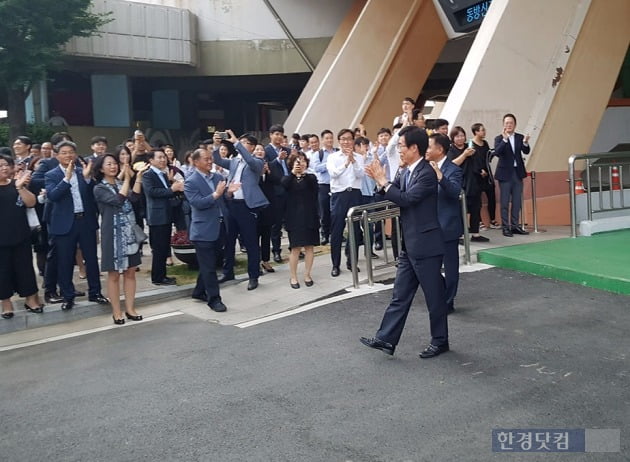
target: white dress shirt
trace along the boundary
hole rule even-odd
[[[354,153],[354,162],[345,167],[349,157],[340,150],[329,155],[326,166],[331,178],[330,187],[332,193],[342,192],[350,188],[355,189],[361,189],[362,180],[364,175],[364,158],[360,154]]]

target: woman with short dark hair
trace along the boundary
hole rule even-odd
[[[123,180],[118,179],[120,164],[117,157],[111,154],[106,154],[97,158],[93,166],[93,173],[96,184],[94,188],[94,195],[101,217],[101,271],[107,271],[107,291],[112,307],[112,316],[115,324],[124,324],[125,320],[121,311],[119,279],[122,273],[125,298],[125,316],[129,319],[135,321],[142,320],[142,316],[137,314],[134,307],[136,288],[135,267],[141,263],[140,246],[134,231],[135,218],[131,202],[139,199],[142,185],[142,176],[148,167],[146,166],[137,171],[138,176],[132,191],[130,186],[133,173],[129,163],[122,165]]]
[[[25,297],[25,310],[34,313],[42,313],[44,305],[39,300],[37,283],[32,263],[31,232],[25,209],[34,207],[36,203],[36,196],[27,189],[31,174],[28,170],[15,176],[15,162],[11,156],[0,155],[0,214],[3,219],[3,223],[0,227],[0,298],[2,306],[2,318],[9,319],[14,316],[11,298],[16,291],[20,297]]]
[[[301,151],[296,154],[289,155],[287,164],[291,174],[282,177],[281,184],[286,189],[289,199],[285,211],[285,228],[288,232],[290,251],[289,263],[290,267],[290,286],[297,290],[300,286],[297,276],[297,268],[300,251],[304,247],[305,259],[304,281],[307,288],[313,285],[311,274],[314,256],[314,246],[319,245],[318,187],[317,177],[313,174],[307,173],[309,162],[307,156]]]

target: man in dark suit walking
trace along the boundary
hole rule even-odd
[[[57,254],[58,282],[63,299],[62,310],[68,310],[74,307],[75,290],[72,281],[72,275],[77,245],[81,248],[85,260],[90,300],[104,305],[110,302],[101,294],[100,272],[98,267],[96,233],[98,226],[96,215],[96,207],[93,194],[94,183],[91,179],[91,164],[86,164],[82,168],[74,166],[77,160],[76,145],[69,141],[61,141],[55,148],[59,165],[45,174],[45,181],[49,210],[47,221],[49,234],[53,239]]]
[[[166,261],[170,251],[170,241],[172,230],[172,209],[170,200],[175,197],[176,192],[183,192],[185,183],[176,181],[171,185],[166,175],[167,158],[163,150],[155,149],[147,155],[151,166],[142,177],[142,187],[147,203],[147,222],[149,226],[149,238],[152,251],[152,262],[151,275],[152,283],[156,285],[175,285],[176,279],[166,276]]]
[[[463,232],[463,222],[459,197],[462,190],[463,171],[446,157],[451,142],[447,136],[440,134],[429,135],[429,142],[425,157],[435,171],[438,182],[438,217],[444,240],[444,256],[443,260],[446,302],[447,306],[447,314],[454,312],[454,301],[457,291],[459,276],[459,253],[458,246],[459,238]]]
[[[529,134],[524,136],[515,132],[516,124],[516,117],[512,114],[506,114],[503,118],[503,132],[495,138],[495,154],[499,160],[495,173],[495,177],[499,182],[502,225],[503,235],[509,237],[515,234],[525,235],[529,233],[519,226],[519,218],[521,206],[523,187],[522,179],[527,176],[522,156],[530,153]],[[508,212],[511,202],[511,214]]]
[[[191,222],[189,232],[189,238],[195,247],[199,266],[199,273],[196,286],[193,292],[193,298],[204,300],[212,310],[223,313],[227,309],[221,300],[216,271],[216,255],[225,240],[226,234],[227,207],[224,201],[223,194],[226,188],[226,182],[221,175],[211,171],[213,162],[211,154],[206,149],[197,149],[192,153],[192,158],[195,169],[185,181],[185,194],[191,207]]]
[[[365,169],[367,174],[375,180],[385,198],[399,205],[401,212],[401,220],[403,239],[403,248],[401,252],[391,301],[385,313],[380,327],[374,338],[361,337],[361,342],[369,347],[380,350],[392,356],[403,330],[410,307],[418,287],[422,288],[429,313],[431,337],[431,341],[424,351],[420,352],[420,358],[431,358],[449,350],[448,331],[444,283],[440,272],[444,251],[444,242],[438,218],[437,207],[438,183],[436,173],[424,158],[428,145],[428,138],[426,132],[416,127],[407,127],[400,131],[399,147],[401,159],[407,167],[405,173],[392,183],[388,182],[385,170],[377,159]]]
[[[265,159],[268,163],[269,169],[281,178],[290,174],[286,162],[291,150],[282,144],[284,140],[284,128],[280,125],[272,125],[269,130],[270,142],[265,148]],[[279,183],[274,187],[275,195],[271,205],[273,208],[274,220],[271,231],[271,239],[273,259],[277,263],[282,262],[281,251],[281,244],[282,232],[285,210],[287,203],[287,195],[286,190]]]

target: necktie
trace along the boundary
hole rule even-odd
[[[168,189],[168,181],[166,176],[164,172],[160,172],[160,176],[163,183],[166,188]]]
[[[405,191],[407,190],[409,181],[410,173],[409,169],[408,171],[407,169],[404,176],[404,185]]]
[[[281,164],[284,172],[284,176],[288,176],[289,173],[288,170],[285,160],[281,160]]]
[[[319,152],[319,161],[322,162],[323,160],[324,154],[323,150],[320,149]]]

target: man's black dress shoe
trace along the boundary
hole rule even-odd
[[[522,228],[518,227],[513,227],[511,230],[512,234],[527,235],[530,233]]]
[[[70,310],[74,307],[75,304],[73,299],[69,301],[63,301],[63,302],[61,306],[61,310],[65,311]]]
[[[282,261],[281,254],[280,252],[273,252],[273,258],[274,262],[279,263],[283,262]]]
[[[251,278],[253,279],[249,279],[247,290],[253,290],[257,288],[258,286],[258,279],[256,278]]]
[[[213,302],[208,305],[213,311],[218,312],[223,312],[227,311],[227,307],[225,306],[221,300],[218,300]]]
[[[331,275],[332,277],[336,277],[340,275],[340,271],[339,267],[333,267],[331,271]]]
[[[45,302],[48,304],[55,304],[63,302],[63,297],[62,297],[55,293],[45,293],[44,296]]]
[[[199,300],[207,303],[207,297],[205,293],[204,294],[200,294],[198,295],[194,294],[190,297],[196,300]]]
[[[88,299],[89,301],[98,303],[99,304],[108,304],[110,303],[108,299],[101,294],[98,294],[94,296],[90,296]]]
[[[31,307],[27,304],[25,302],[24,306],[25,310],[32,313],[36,313],[40,314],[43,313],[44,304],[37,307]]]
[[[155,285],[165,286],[168,285],[175,285],[176,283],[176,278],[170,277],[166,277],[161,281],[153,281],[152,283]]]
[[[81,291],[75,290],[74,295],[76,297],[82,297],[86,295],[87,294],[83,291]]]
[[[349,271],[352,271],[352,266],[350,262],[348,262],[346,266]],[[357,268],[357,272],[360,272],[360,268],[358,266]]]
[[[127,319],[134,321],[139,321],[143,320],[143,316],[141,315],[132,315],[126,312],[125,311],[125,315]]]
[[[361,343],[371,348],[380,350],[389,355],[393,355],[396,347],[375,337],[371,338],[361,337],[360,339]]]
[[[449,347],[448,343],[441,346],[436,346],[429,344],[426,349],[419,354],[420,358],[426,359],[435,357],[445,352],[449,351]]]
[[[382,243],[378,242],[377,242],[374,247],[375,250],[378,251],[382,250],[383,248],[383,247]]]
[[[502,234],[507,237],[513,237],[513,236],[512,232],[508,229],[503,229]]]
[[[219,284],[232,280],[236,279],[235,278],[234,274],[225,274],[218,278],[218,282]]]

